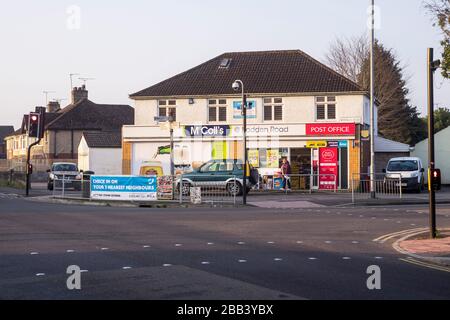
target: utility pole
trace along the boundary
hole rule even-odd
[[[433,58],[434,53],[432,48],[428,48],[427,57],[427,67],[428,89],[428,163],[429,166],[428,171],[428,179],[429,201],[429,214],[430,236],[433,240],[437,236],[436,227],[436,207],[435,190],[432,182],[435,166],[435,147],[434,136],[435,132],[434,127],[434,73],[440,65],[440,61]]]
[[[375,0],[372,0],[371,15],[371,34],[370,57],[370,194],[372,199],[376,198],[375,181],[375,127],[375,109],[374,102],[375,104],[374,89],[374,56],[375,34]]]

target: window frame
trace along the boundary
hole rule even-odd
[[[216,98],[212,98],[207,100],[208,104],[207,111],[208,109],[208,123],[226,123],[228,119],[228,103],[227,99]],[[214,116],[215,120],[211,120],[211,109],[214,109]],[[225,110],[225,114],[224,118],[221,118],[221,115],[223,115],[223,110]]]
[[[263,112],[262,119],[263,117],[263,122],[283,122],[284,120],[284,105],[283,98],[279,97],[263,97]],[[276,113],[276,109],[277,107],[281,107],[281,119],[276,119],[275,117]],[[266,108],[270,108],[270,120],[266,119]]]
[[[334,121],[338,120],[337,111],[337,97],[335,96],[316,96],[315,99],[315,105],[314,109],[315,121],[322,122],[330,121]],[[318,108],[323,106],[324,110],[323,111],[324,118],[319,118],[319,115]],[[330,113],[330,107],[333,106],[334,108],[333,113],[334,111],[334,117],[329,117]]]
[[[158,104],[157,109],[158,107],[157,113],[158,117],[163,117],[168,116],[171,112],[171,110],[174,110],[175,118],[172,120],[176,121],[177,119],[177,100],[173,99],[161,99],[163,100],[158,100]],[[164,109],[165,114],[163,115],[162,116],[161,110]]]

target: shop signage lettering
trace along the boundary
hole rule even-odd
[[[354,123],[340,123],[336,124],[306,124],[306,134],[310,136],[322,136],[326,135],[335,136],[342,135],[347,136],[351,136],[355,135],[356,127]]]
[[[227,136],[230,129],[231,128],[227,125],[215,125],[213,126],[207,125],[203,126],[186,126],[184,127],[184,131],[186,136]]]
[[[307,148],[322,148],[327,147],[327,141],[308,141],[307,144]]]

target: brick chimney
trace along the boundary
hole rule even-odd
[[[57,101],[50,101],[47,106],[46,112],[51,113],[53,113],[59,111],[61,108],[60,103]]]
[[[72,99],[71,103],[74,104],[75,104],[81,100],[86,98],[87,100],[88,96],[88,92],[86,89],[85,85],[81,86],[83,87],[74,87],[72,91],[71,98]]]

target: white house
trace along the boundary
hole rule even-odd
[[[450,143],[449,145],[450,137],[450,127],[446,127],[448,128],[442,130],[435,134],[435,160],[436,162],[435,167],[441,169],[442,184],[450,184]],[[428,165],[428,138],[415,145],[414,150],[410,155],[421,159],[425,167],[429,166]]]
[[[241,92],[235,92],[231,86],[236,79],[242,80],[248,103],[247,111],[248,125],[247,132],[249,161],[264,176],[272,176],[277,173],[281,159],[285,157],[291,162],[293,174],[326,174],[335,175],[339,188],[348,189],[350,177],[355,173],[366,172],[369,165],[369,142],[361,138],[361,131],[370,129],[369,94],[355,83],[332,70],[300,50],[283,51],[239,52],[223,54],[187,71],[131,95],[131,99],[135,100],[135,125],[123,127],[123,174],[140,174],[146,163],[159,161],[165,172],[168,172],[168,156],[159,154],[158,150],[169,144],[169,130],[162,128],[154,118],[173,114],[178,125],[174,132],[175,148],[174,147],[176,172],[182,172],[210,159],[243,158]],[[328,186],[330,181],[315,181],[315,187]]]
[[[92,171],[99,175],[120,175],[122,170],[122,160],[121,137],[121,132],[84,132],[78,147],[78,159],[79,169],[85,171]]]

